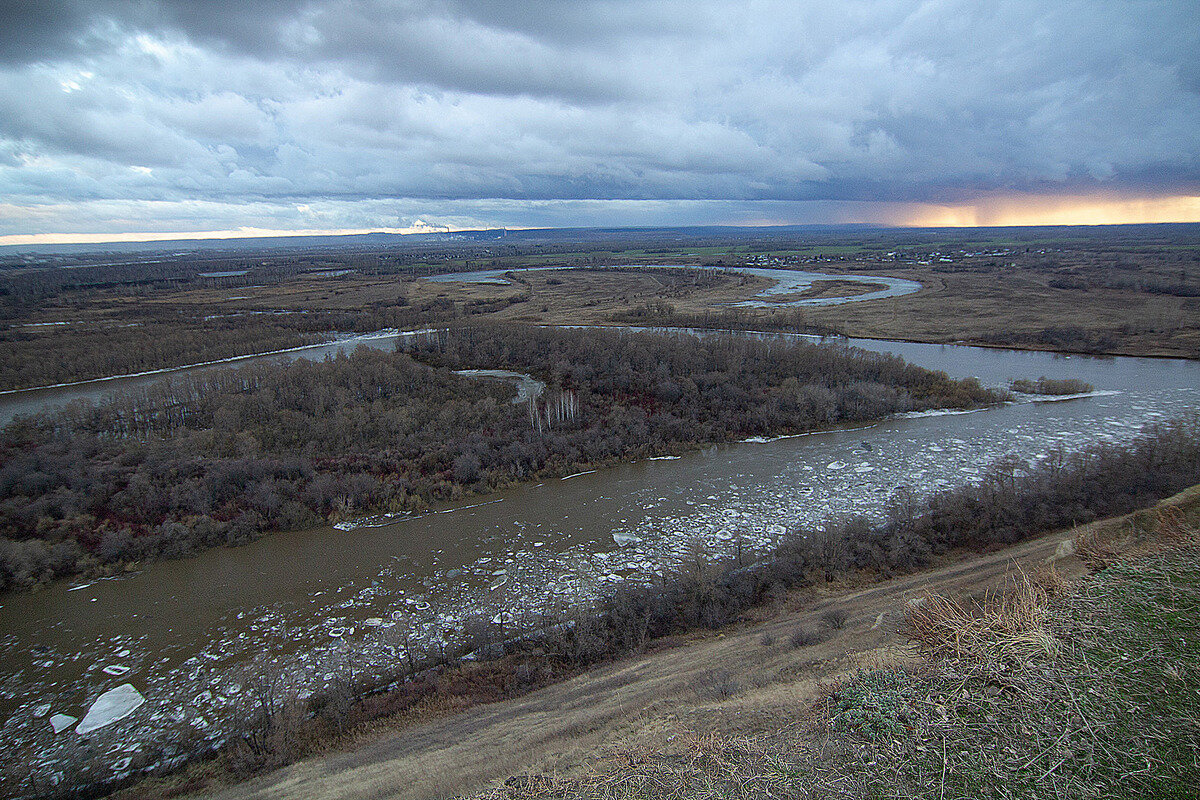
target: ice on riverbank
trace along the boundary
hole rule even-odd
[[[1062,395],[1036,395],[1016,393],[1021,396],[1022,401],[1039,403],[1056,402],[1079,399],[1110,396],[1121,394],[1119,390],[1098,390],[1094,391]]]
[[[916,419],[933,417],[963,415],[976,413],[987,409],[984,408],[977,408],[975,409],[933,409],[921,411],[902,412],[895,415],[896,417],[904,419]]]

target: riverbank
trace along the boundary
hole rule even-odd
[[[738,796],[750,786],[755,796],[822,797],[989,797],[1054,798],[1082,796],[1191,797],[1199,779],[1194,628],[1200,624],[1200,505],[1195,488],[1144,513],[1085,527],[1056,547],[1011,554],[1007,574],[984,581],[970,571],[951,581],[936,573],[915,592],[891,594],[892,607],[876,618],[898,634],[863,643],[840,628],[826,633],[838,647],[803,646],[809,662],[796,670],[751,670],[751,680],[730,683],[710,698],[683,698],[671,715],[657,705],[600,735],[593,754],[580,749],[527,760],[480,799],[504,800]],[[874,608],[856,619],[858,596],[841,601],[847,628],[863,627]],[[763,626],[761,660],[777,646],[770,626]],[[1081,544],[1079,556],[1064,555]]]
[[[750,779],[763,762],[755,754],[800,755],[832,733],[847,746],[873,734],[875,749],[896,749],[921,760],[918,770],[939,759],[937,702],[959,709],[934,691],[923,702],[921,676],[922,656],[908,648],[905,619],[910,603],[935,593],[981,597],[1025,575],[1041,575],[1049,564],[1059,582],[1084,578],[1089,560],[1073,554],[1082,542],[1120,552],[1132,524],[1141,541],[1153,541],[1174,508],[1192,529],[1200,522],[1200,491],[1194,488],[1142,512],[1043,537],[984,556],[956,559],[948,566],[866,587],[843,583],[823,586],[811,593],[790,595],[782,603],[732,627],[674,640],[667,649],[611,664],[521,697],[460,711],[430,706],[425,722],[413,727],[411,718],[362,730],[343,744],[347,751],[322,756],[248,782],[203,794],[222,800],[261,798],[358,798],[388,794],[413,799],[475,793],[492,781],[501,784],[488,798],[591,797],[603,785],[620,797],[635,796],[656,784],[665,796],[687,796],[732,777],[722,767],[738,765],[738,775]],[[841,759],[846,747],[826,753],[820,776],[843,787],[851,775],[871,774],[873,764]],[[988,674],[972,668],[967,698],[1002,705],[1010,695],[988,691]],[[919,735],[895,739],[885,727],[915,718],[896,716],[909,708],[921,722]],[[154,787],[147,797],[189,787],[187,780]],[[849,736],[833,721],[840,718],[850,723]],[[786,779],[790,771],[769,773],[773,781]],[[1016,737],[1004,743],[1030,749]],[[887,780],[887,766],[879,767],[878,779]],[[1012,683],[1012,670],[1000,686]],[[931,769],[925,779],[939,780]]]
[[[360,704],[339,705],[335,699],[350,686],[334,684],[309,704],[316,719],[296,729],[282,725],[293,705],[273,706],[272,716],[260,721],[251,715],[249,737],[259,724],[274,734],[249,740],[273,743],[266,749],[246,753],[237,736],[224,756],[224,771],[266,767],[312,751],[314,735],[318,744],[388,715],[420,719],[423,710],[461,707],[462,703],[519,694],[550,679],[700,630],[715,629],[775,607],[787,596],[810,598],[835,582],[875,583],[881,575],[911,571],[936,560],[971,560],[970,552],[1013,540],[1013,531],[1040,531],[1078,513],[1098,514],[1154,493],[1146,487],[1178,484],[1181,477],[1159,471],[1181,468],[1194,480],[1194,445],[1167,432],[1129,452],[1097,450],[1062,473],[1051,469],[1006,485],[1002,477],[984,487],[968,487],[934,498],[922,516],[906,518],[873,529],[861,521],[850,520],[836,530],[795,532],[768,558],[747,569],[734,560],[691,568],[685,564],[670,582],[659,586],[622,588],[594,610],[577,606],[562,616],[543,619],[540,629],[558,633],[517,640],[498,649],[509,656],[487,664],[422,674]],[[496,638],[476,640],[479,654],[497,646]],[[256,688],[247,685],[248,714],[256,707]],[[266,681],[273,675],[263,663],[254,674]],[[271,703],[287,701],[279,686],[273,691]],[[1128,494],[1112,493],[1112,485],[1123,486]],[[494,638],[502,627],[486,633]]]
[[[1153,342],[1107,341],[1099,345],[1084,338],[1077,343],[1070,338],[1080,335],[1078,327],[1066,329],[1066,338],[1060,338],[1054,327],[1032,333],[1024,338],[1007,338],[996,335],[981,335],[961,330],[922,331],[909,324],[909,316],[898,320],[890,311],[871,316],[869,322],[847,321],[836,315],[784,310],[737,314],[728,312],[739,310],[681,312],[670,306],[651,304],[636,307],[607,317],[595,317],[591,323],[596,327],[640,326],[647,328],[707,330],[736,333],[777,333],[870,341],[975,347],[1024,352],[1087,356],[1098,358],[1124,357],[1162,359],[1200,360],[1200,340],[1177,347],[1164,347]],[[559,320],[572,319],[578,324],[578,316],[553,318]],[[886,325],[879,324],[885,317],[892,320]],[[1036,341],[1044,335],[1047,341]],[[573,324],[560,321],[554,324]]]

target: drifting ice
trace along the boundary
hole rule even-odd
[[[50,723],[55,734],[60,733],[76,722],[77,718],[75,717],[63,714],[56,714],[50,718]]]
[[[132,685],[127,683],[106,692],[99,697],[76,728],[76,732],[82,735],[115,722],[128,716],[145,702],[145,698]]]

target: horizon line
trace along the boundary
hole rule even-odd
[[[757,229],[818,227],[827,228],[867,227],[894,230],[947,230],[1037,228],[1108,228],[1159,225],[1200,225],[1200,220],[1167,220],[1160,221],[1102,222],[1097,223],[1029,222],[986,224],[932,224],[859,221],[849,222],[769,223],[725,223],[670,225],[501,226],[489,227],[422,226],[405,228],[285,229],[242,228],[226,230],[175,232],[151,232],[64,234],[16,234],[0,235],[0,248],[117,244],[143,244],[202,241],[236,241],[261,239],[346,238],[379,234],[398,236],[431,235],[450,235],[458,233],[481,233],[491,231],[622,230],[679,230],[709,228]]]

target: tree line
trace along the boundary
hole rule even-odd
[[[524,298],[518,296],[487,300],[469,300],[458,304],[444,297],[411,304],[402,296],[399,301],[351,311],[252,310],[205,316],[201,307],[146,303],[122,313],[121,322],[92,319],[45,327],[16,324],[0,329],[0,389],[17,389],[162,369],[330,341],[335,334],[371,332],[386,329],[408,329],[498,311]]]

